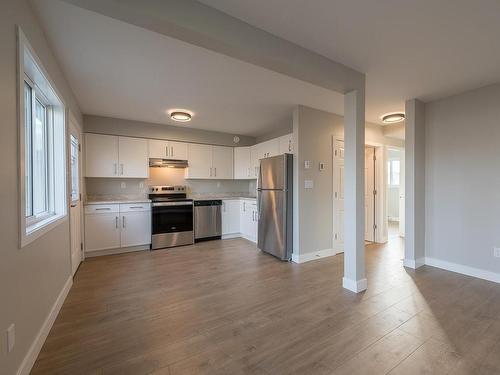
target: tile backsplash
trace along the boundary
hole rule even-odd
[[[256,180],[184,180],[184,169],[164,168],[150,168],[150,179],[131,179],[109,178],[86,178],[86,195],[109,195],[113,194],[128,195],[139,195],[148,193],[148,186],[153,185],[187,185],[189,193],[195,194],[212,193],[254,193],[256,188]]]

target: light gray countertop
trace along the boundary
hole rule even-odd
[[[87,196],[84,202],[84,205],[107,204],[117,204],[138,203],[149,203],[152,201],[146,197],[142,196],[118,195],[98,195],[94,196]]]
[[[193,194],[189,196],[189,198],[197,201],[202,200],[242,200],[240,199],[249,200],[255,200],[256,198],[255,196],[247,193],[211,193],[209,194]]]

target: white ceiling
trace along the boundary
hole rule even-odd
[[[365,73],[367,77],[367,121],[380,122],[379,117],[385,113],[404,109],[404,100],[414,98],[430,101],[500,81],[500,0],[336,0],[200,0],[207,4],[257,27]]]
[[[165,124],[179,125],[168,118],[167,111],[178,107],[194,111],[193,121],[183,126],[246,135],[259,136],[291,124],[291,116],[294,105],[301,104],[336,113],[343,114],[343,95],[198,47],[56,0],[32,0],[44,29],[75,94],[83,113]]]

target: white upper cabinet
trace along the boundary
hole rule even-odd
[[[188,144],[188,163],[189,167],[185,170],[185,178],[194,178],[207,179],[212,178],[212,146],[208,145],[196,144]]]
[[[251,179],[255,178],[253,168],[251,157],[251,147],[235,147],[234,150],[234,179]]]
[[[213,169],[212,178],[221,179],[233,179],[233,147],[216,146],[212,146],[212,165]]]
[[[147,178],[149,174],[148,161],[148,142],[144,139],[103,135],[93,134],[85,134],[86,148],[85,156],[86,164],[86,177],[116,177],[139,178]]]
[[[195,179],[233,179],[233,151],[232,147],[216,146],[193,144],[188,144],[188,162],[189,166],[186,170],[185,177]]]
[[[85,136],[85,145],[86,177],[118,177],[118,172],[119,144],[117,136],[100,135],[87,133]]]
[[[262,158],[260,148],[260,144],[259,144],[252,146],[250,149],[250,169],[251,167],[250,173],[250,177],[254,179],[258,177],[259,166],[260,166],[259,160]]]
[[[183,142],[170,141],[154,140],[149,140],[149,158],[171,159],[182,160],[188,160],[188,144]]]
[[[259,154],[259,159],[261,159],[270,157],[275,156],[280,154],[280,149],[279,138],[275,138],[264,142],[259,144],[258,146]]]
[[[119,177],[136,178],[148,178],[149,174],[148,151],[148,143],[146,139],[142,139],[125,137],[119,137]]]
[[[289,153],[294,153],[294,144],[293,133],[292,133],[279,137],[279,152],[280,154]]]

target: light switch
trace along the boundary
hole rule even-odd
[[[314,185],[313,180],[305,180],[304,183],[304,188],[307,189],[313,189]]]
[[[311,163],[311,161],[307,160],[305,160],[304,163],[304,168],[306,169],[310,169]]]
[[[325,167],[325,163],[324,162],[320,162],[319,165],[319,171],[324,171]]]

